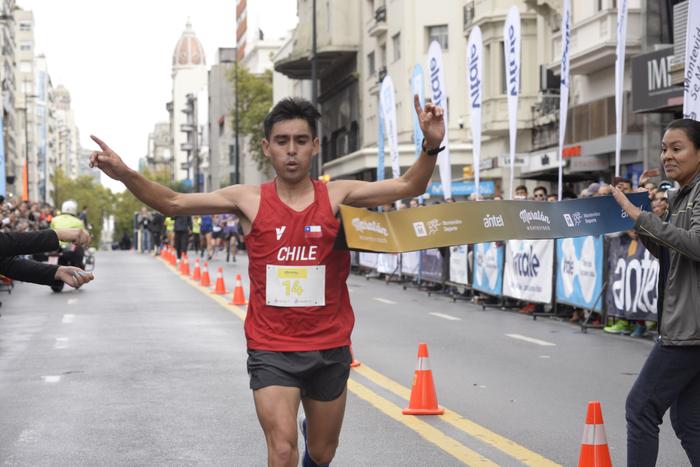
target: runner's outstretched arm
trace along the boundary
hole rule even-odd
[[[440,107],[430,103],[421,109],[417,94],[414,98],[415,111],[418,115],[421,129],[424,136],[424,142],[423,151],[415,163],[402,175],[398,178],[374,182],[342,180],[334,181],[329,183],[329,190],[339,193],[342,204],[358,207],[373,207],[392,202],[402,199],[422,195],[425,191],[434,169],[437,157],[426,154],[425,150],[436,148],[441,144],[445,134],[444,110]]]
[[[149,180],[139,173],[129,168],[117,154],[104,142],[100,138],[90,135],[101,149],[92,153],[90,157],[90,166],[98,168],[111,178],[122,182],[139,200],[167,216],[182,215],[227,213],[237,211],[241,195],[245,190],[245,186],[237,185],[226,187],[210,193],[202,193],[182,194],[155,182]]]

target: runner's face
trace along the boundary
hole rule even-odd
[[[279,122],[273,125],[269,140],[264,139],[262,144],[265,155],[271,159],[271,163],[278,177],[289,182],[297,182],[309,176],[310,165],[319,148],[319,139],[313,137],[308,123],[303,119],[292,119]]]
[[[700,170],[700,148],[696,148],[686,135],[685,131],[678,129],[671,129],[666,132],[663,137],[660,157],[664,170],[669,178],[680,183],[682,185],[687,185]]]

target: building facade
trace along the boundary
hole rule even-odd
[[[21,185],[22,165],[18,150],[16,138],[17,127],[15,107],[16,69],[15,53],[16,45],[16,29],[14,12],[15,0],[3,0],[0,4],[0,59],[0,89],[2,93],[2,112],[0,116],[2,120],[2,144],[4,159],[5,189],[6,193],[19,194],[18,190]]]
[[[217,63],[210,68],[208,78],[208,96],[209,106],[208,125],[207,129],[209,142],[209,162],[208,185],[214,190],[236,183],[235,145],[234,124],[233,118],[235,100],[233,78],[236,56],[236,48],[218,48]]]
[[[145,163],[148,169],[157,172],[163,172],[168,173],[172,178],[173,170],[172,143],[171,139],[170,126],[170,122],[159,122],[154,125],[153,131],[149,133],[148,137],[147,152]]]
[[[204,49],[201,43],[192,29],[191,23],[188,21],[186,28],[177,43],[172,57],[172,100],[167,106],[170,115],[174,180],[187,180],[191,183],[194,176],[192,160],[188,159],[188,152],[182,149],[182,145],[187,143],[187,136],[180,128],[186,123],[187,117],[182,111],[187,106],[187,94],[198,95],[207,85],[207,72]]]

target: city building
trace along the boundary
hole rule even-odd
[[[42,53],[36,57],[35,93],[34,97],[36,114],[35,127],[34,131],[36,148],[36,182],[38,186],[38,197],[33,198],[53,205],[54,191],[54,175],[57,162],[55,147],[55,121],[53,95],[53,87],[49,73],[46,58]]]
[[[208,99],[209,105],[208,126],[207,130],[208,134],[210,156],[207,185],[213,190],[236,183],[235,139],[234,130],[234,106],[235,102],[234,85],[232,79],[236,58],[236,48],[218,48],[217,63],[210,68],[208,78]]]
[[[15,5],[15,0],[3,0],[0,4],[0,89],[2,93],[2,111],[0,115],[2,126],[2,152],[4,158],[0,163],[4,163],[5,187],[5,194],[10,193],[20,195],[22,169],[23,165],[17,145],[16,137],[17,127],[15,105],[16,72],[15,51],[16,46],[15,42],[16,30],[14,13]]]
[[[145,161],[145,165],[150,171],[168,173],[172,178],[173,170],[172,141],[169,122],[159,122],[154,125],[154,129],[148,136],[147,153]]]
[[[70,93],[64,85],[59,85],[54,88],[53,92],[55,109],[56,133],[56,159],[57,165],[69,179],[76,179],[80,174],[80,145],[78,128],[75,122],[75,117],[74,112],[71,107],[71,100]]]
[[[185,29],[175,47],[172,59],[172,101],[168,103],[166,107],[170,115],[174,179],[185,181],[191,185],[194,175],[194,167],[193,160],[188,159],[188,152],[182,149],[182,145],[187,143],[187,134],[180,130],[187,121],[187,117],[183,112],[187,104],[187,94],[198,95],[207,85],[207,72],[204,49],[201,43],[192,29],[192,24],[188,21]],[[204,119],[200,118],[200,125]]]

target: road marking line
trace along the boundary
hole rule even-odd
[[[461,318],[437,312],[431,312],[428,314],[445,319],[454,321],[461,320]]]
[[[542,346],[556,346],[556,344],[542,340],[525,336],[518,334],[504,334],[508,337],[518,340],[520,340]]]
[[[445,414],[439,417],[445,421],[471,436],[513,457],[526,465],[536,467],[560,467],[562,466],[518,444],[471,421],[452,411],[445,408]],[[370,368],[363,362],[362,366],[353,369],[376,384],[390,391],[406,400],[410,400],[410,390],[404,387],[378,372]],[[184,277],[173,267],[165,263],[169,270],[179,277],[185,282],[199,290],[206,296],[214,300],[240,319],[244,321],[246,312],[236,306],[228,304],[222,296],[211,294],[208,289],[204,289],[191,279]],[[357,385],[350,391],[361,397],[355,390],[360,383],[352,382]],[[421,422],[415,416],[406,416],[417,422]],[[399,409],[394,416],[399,417]],[[352,380],[348,380],[348,388]]]
[[[67,300],[67,304],[69,305],[73,305],[77,303],[78,301],[78,299],[76,298],[71,298]]]
[[[50,375],[48,376],[44,376],[42,377],[45,383],[55,383],[60,382],[61,378],[61,376],[57,375]]]
[[[497,464],[475,451],[465,446],[455,439],[447,435],[438,429],[414,416],[405,416],[401,414],[401,408],[353,379],[348,379],[348,390],[394,420],[408,427],[427,440],[465,464],[469,465],[490,466],[497,466]]]
[[[62,323],[67,324],[69,324],[73,322],[75,317],[75,315],[71,314],[65,314],[62,319]]]
[[[68,340],[70,340],[66,337],[58,337],[57,339],[56,337],[56,342],[54,348],[57,349],[63,349],[68,347]]]
[[[476,423],[445,407],[441,406],[445,411],[444,415],[440,416],[440,419],[450,424],[478,440],[492,446],[528,466],[547,467],[561,466],[560,465],[529,449]],[[368,367],[364,360],[362,365],[352,369],[376,384],[406,400],[410,399],[410,390],[380,373]]]
[[[379,302],[390,305],[395,305],[398,303],[396,302],[391,300],[378,297],[373,297],[373,299]]]

